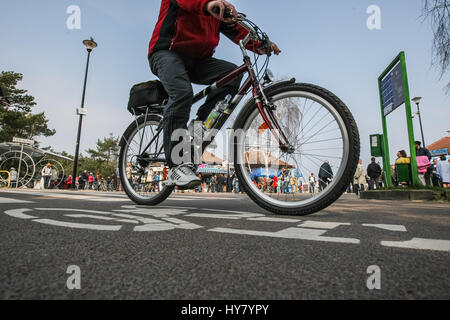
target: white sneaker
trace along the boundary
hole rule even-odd
[[[197,176],[193,170],[194,166],[191,162],[186,164],[183,164],[171,169],[168,174],[167,179],[167,185],[172,186],[177,186],[184,189],[194,189],[200,185],[201,185],[201,179]]]

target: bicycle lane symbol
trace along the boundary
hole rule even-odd
[[[163,209],[155,210],[132,208],[125,206],[120,210],[114,210],[111,212],[92,210],[78,209],[56,208],[17,209],[5,211],[5,215],[25,220],[30,220],[42,224],[77,229],[104,231],[120,231],[124,225],[134,225],[133,231],[142,232],[169,231],[177,229],[193,230],[202,228],[204,227],[173,217],[174,216],[181,215],[186,213],[187,209],[173,209],[167,210]],[[83,223],[44,218],[37,216],[39,212],[53,213],[58,213],[65,212],[64,217],[71,219],[89,219],[96,220],[97,223]],[[103,221],[105,224],[98,224]]]

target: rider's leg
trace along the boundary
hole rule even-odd
[[[226,61],[213,58],[208,58],[195,62],[194,68],[189,70],[189,75],[192,81],[193,82],[198,84],[209,85],[225,76],[238,67],[232,63]],[[242,79],[242,75],[241,75],[225,86],[207,97],[206,102],[199,109],[197,115],[199,120],[205,121],[209,114],[215,106],[217,102],[225,98],[226,95],[230,94],[233,96],[238,92]]]
[[[174,163],[171,158],[172,150],[179,142],[172,142],[171,139],[173,132],[178,129],[187,129],[187,123],[189,119],[192,104],[193,92],[190,78],[186,66],[186,60],[179,54],[169,51],[158,51],[151,56],[150,60],[150,64],[152,71],[161,81],[169,96],[169,99],[164,111],[163,123],[164,137],[164,148],[168,164],[171,168],[181,163]]]

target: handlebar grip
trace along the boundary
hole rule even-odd
[[[231,12],[231,10],[227,10],[225,9],[224,13],[223,18],[227,19],[229,18],[233,18],[233,16]],[[215,13],[215,14],[220,15],[220,7],[216,6],[211,10]]]

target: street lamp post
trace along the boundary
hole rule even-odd
[[[419,121],[421,133],[422,139],[423,147],[426,148],[426,146],[425,142],[423,129],[421,117],[420,106],[419,106],[422,99],[422,97],[417,97],[411,100],[415,103],[416,103],[417,107],[417,113],[419,117]]]
[[[77,137],[75,154],[74,161],[74,166],[72,180],[72,188],[75,189],[76,187],[77,168],[78,166],[79,150],[81,134],[82,124],[83,120],[83,116],[86,115],[86,111],[84,107],[85,101],[85,97],[87,81],[89,67],[90,57],[92,50],[98,46],[92,37],[90,40],[84,40],[83,43],[86,46],[88,54],[87,59],[86,69],[84,83],[82,98],[81,108],[76,111],[79,116],[79,121]]]

